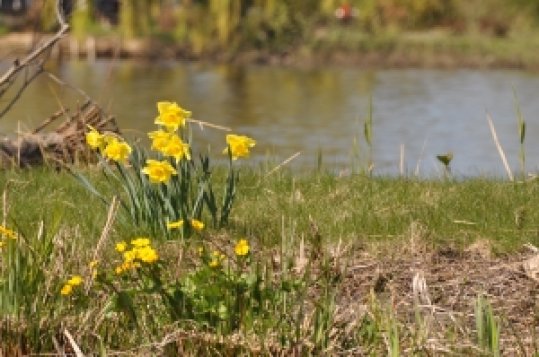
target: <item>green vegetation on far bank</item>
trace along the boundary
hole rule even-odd
[[[87,5],[73,8],[69,19],[72,27],[70,36],[80,42],[76,49],[83,54],[94,50],[99,55],[111,55],[117,53],[128,56],[174,57],[232,61],[303,63],[307,58],[316,63],[324,63],[328,61],[391,66],[472,66],[539,67],[537,52],[539,40],[539,9],[534,1],[524,0],[513,1],[507,0],[474,1],[454,0],[424,0],[350,1],[330,0],[320,1],[302,0],[296,1],[274,0],[202,1],[162,2],[142,0],[125,3],[115,11],[100,7],[92,1],[76,3]],[[20,30],[39,28],[43,31],[55,31],[54,0],[34,1],[24,21],[0,21],[0,28]],[[336,16],[336,11],[350,5],[347,19],[339,20]],[[87,48],[85,40],[90,37],[97,39],[96,43]]]

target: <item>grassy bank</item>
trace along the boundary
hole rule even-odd
[[[1,340],[3,353],[58,352],[80,348],[85,352],[142,354],[152,353],[165,354],[332,354],[339,353],[408,355],[414,353],[484,355],[498,352],[523,355],[537,353],[533,281],[518,271],[517,264],[527,258],[522,249],[524,243],[539,245],[536,202],[538,187],[535,181],[515,183],[480,178],[463,181],[370,177],[359,175],[340,177],[323,173],[291,174],[281,170],[265,177],[265,170],[246,167],[239,169],[238,193],[227,226],[214,227],[209,216],[201,216],[207,227],[187,238],[155,234],[122,218],[122,208],[108,215],[108,206],[90,193],[69,172],[46,169],[2,171],[0,186],[4,193],[2,212],[6,226],[17,232],[19,239],[5,238],[0,263]],[[143,266],[130,276],[113,273],[121,257],[116,244],[140,236],[148,236],[159,255],[159,265]],[[120,191],[107,184],[100,169],[84,169],[85,174],[107,198]],[[64,297],[59,291],[73,275],[82,275],[83,286],[74,285],[72,294]],[[238,254],[238,240],[246,239],[250,248],[247,255]],[[213,173],[216,182],[224,182],[227,170],[219,167]],[[183,302],[175,311],[167,299]],[[111,229],[103,231],[108,217]],[[97,268],[87,266],[97,259]],[[168,295],[177,285],[176,295]],[[223,188],[216,184],[215,193]]]

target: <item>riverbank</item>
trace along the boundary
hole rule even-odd
[[[21,239],[4,241],[0,263],[1,283],[13,278],[11,264],[18,264],[16,285],[0,284],[2,319],[0,323],[0,348],[8,354],[57,353],[76,350],[135,355],[160,354],[345,354],[406,355],[421,351],[428,354],[532,354],[537,351],[536,271],[539,211],[529,197],[537,196],[537,181],[515,183],[482,178],[463,181],[370,177],[362,175],[339,177],[324,173],[294,175],[282,169],[268,175],[262,170],[243,167],[235,204],[228,225],[218,229],[204,216],[205,228],[187,239],[154,235],[126,221],[121,210],[110,209],[69,174],[47,168],[30,170],[5,170],[0,177],[0,185],[4,193],[3,215],[7,217],[5,225],[15,230]],[[159,256],[158,266],[141,266],[137,274],[113,272],[125,247],[117,244],[142,235],[150,237],[151,247]],[[82,171],[107,198],[122,190],[109,184],[98,168],[75,168]],[[213,168],[213,182],[222,183],[227,169]],[[185,301],[181,311],[168,311],[169,299]],[[248,242],[247,257],[243,259],[246,245],[237,246],[241,238]],[[214,192],[221,192],[221,185],[215,185]],[[69,293],[60,293],[70,283]],[[82,285],[74,278],[81,274]]]
[[[115,36],[88,37],[84,40],[78,40],[71,36],[62,39],[53,54],[56,58],[124,58],[180,60],[225,63],[280,65],[296,67],[336,65],[355,66],[375,68],[498,68],[539,69],[539,37],[534,35],[514,37],[495,37],[480,35],[453,35],[443,30],[437,30],[379,35],[370,35],[356,31],[339,28],[337,29],[321,29],[308,39],[272,50],[268,49],[255,49],[211,50],[199,51],[177,44],[170,40],[155,38],[125,40]],[[9,33],[0,38],[0,57],[5,58],[20,57],[29,51],[34,43],[47,35],[36,35],[29,33]]]

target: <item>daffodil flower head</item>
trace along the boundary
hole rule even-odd
[[[167,130],[172,132],[177,130],[179,127],[183,127],[187,118],[191,117],[191,112],[184,109],[180,107],[177,103],[173,102],[162,101],[157,103],[157,107],[159,114],[155,120],[155,124],[164,126]]]
[[[249,157],[250,152],[249,150],[256,145],[256,141],[251,138],[241,135],[229,134],[226,136],[226,140],[228,147],[224,149],[223,153],[228,154],[230,149],[230,154],[233,160],[245,157]]]
[[[104,147],[105,143],[104,139],[104,135],[98,132],[96,129],[89,125],[86,126],[90,129],[90,131],[86,133],[85,140],[86,138],[86,143],[94,150],[102,150]]]
[[[110,137],[110,139],[106,140],[107,143],[105,147],[102,152],[103,156],[108,159],[118,162],[125,162],[128,158],[132,151],[131,147],[125,142],[118,139],[114,137]]]
[[[176,175],[177,172],[168,161],[160,161],[149,159],[146,162],[146,166],[141,171],[148,176],[151,183],[165,183],[169,181],[172,175]]]
[[[148,137],[152,140],[151,147],[152,150],[162,151],[168,144],[171,138],[174,134],[160,129],[158,130],[149,132]]]
[[[185,157],[188,161],[191,159],[190,154],[190,149],[189,144],[185,143],[181,139],[178,135],[171,135],[168,141],[159,151],[165,155],[171,157],[175,158],[176,162],[178,162]]]

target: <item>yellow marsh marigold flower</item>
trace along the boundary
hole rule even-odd
[[[231,153],[232,159],[235,160],[238,158],[247,157],[249,156],[249,149],[256,145],[256,141],[251,138],[245,136],[230,134],[226,136],[226,140],[228,147],[224,149],[223,153],[227,155],[229,148]]]
[[[129,263],[133,262],[137,257],[137,252],[134,250],[128,250],[123,253],[124,262]]]
[[[127,243],[122,241],[123,242],[116,243],[115,248],[116,251],[120,253],[123,253],[127,248]]]
[[[174,157],[177,162],[184,158],[191,160],[189,149],[189,144],[182,141],[180,137],[176,135],[172,135],[167,143],[163,148],[158,150],[166,156]]]
[[[121,141],[114,137],[111,137],[109,140],[102,153],[105,158],[118,162],[126,162],[132,150],[130,146],[125,142]]]
[[[62,288],[60,292],[62,296],[67,296],[71,295],[71,294],[73,290],[73,286],[69,284],[65,284]]]
[[[180,126],[184,126],[186,119],[191,116],[191,112],[179,107],[177,103],[173,102],[168,102],[164,101],[162,102],[158,102],[157,105],[159,116],[155,120],[155,124],[164,126],[167,130],[172,131],[176,131]]]
[[[74,287],[75,286],[80,286],[83,280],[81,276],[79,275],[75,275],[70,279],[68,280],[67,284],[68,284]]]
[[[167,229],[171,230],[172,229],[178,229],[183,227],[184,223],[184,221],[182,220],[177,220],[179,221],[169,222],[167,224]]]
[[[219,251],[214,251],[212,254],[210,262],[208,263],[209,267],[213,268],[217,268],[221,266],[222,265],[222,261],[225,259],[225,255],[220,253]]]
[[[0,225],[0,235],[1,235],[9,239],[13,239],[13,240],[17,239],[17,235],[16,232],[4,226]]]
[[[199,232],[203,230],[204,228],[204,223],[195,219],[191,219],[190,224],[191,222],[191,226],[195,231]]]
[[[131,241],[131,244],[135,247],[145,247],[150,245],[150,243],[151,243],[149,238],[141,237],[140,237]]]
[[[237,256],[246,256],[249,252],[250,249],[248,241],[244,239],[240,239],[237,243],[234,250]]]
[[[137,248],[136,253],[138,259],[145,263],[151,264],[155,262],[159,259],[159,257],[157,253],[153,248],[149,246],[146,246],[141,248]]]
[[[158,129],[160,130],[149,132],[148,135],[151,140],[152,140],[151,149],[153,150],[162,151],[167,145],[174,134],[168,132],[161,129]]]
[[[170,179],[171,175],[176,175],[177,173],[176,171],[168,161],[160,161],[149,159],[146,162],[146,167],[143,168],[142,171],[144,174],[148,175],[151,183],[166,183]]]

